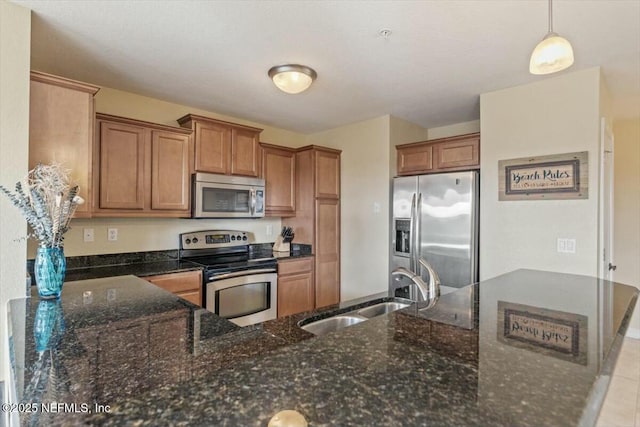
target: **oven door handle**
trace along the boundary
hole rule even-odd
[[[223,274],[219,275],[209,278],[208,283],[210,283],[219,280],[237,277],[255,275],[253,274],[270,273],[275,273],[277,269],[270,268],[266,269],[260,269],[248,270],[230,273]]]

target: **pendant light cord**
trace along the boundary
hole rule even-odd
[[[551,33],[553,32],[553,15],[552,4],[552,0],[549,0],[548,5],[549,10],[548,17],[548,32]]]

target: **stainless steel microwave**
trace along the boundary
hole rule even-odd
[[[192,196],[192,218],[255,218],[264,217],[265,213],[265,183],[264,179],[201,173],[193,174]]]

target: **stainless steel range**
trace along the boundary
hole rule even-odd
[[[241,326],[263,322],[277,317],[277,263],[275,258],[269,257],[254,256],[250,250],[248,233],[242,231],[222,230],[210,230],[180,234],[180,259],[204,266],[203,277],[203,299],[206,309]]]

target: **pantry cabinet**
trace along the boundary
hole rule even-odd
[[[190,130],[172,127],[98,113],[96,117],[97,131],[94,167],[97,173],[94,178],[95,197],[93,216],[125,217],[187,217],[190,213],[190,171],[189,164]]]
[[[265,180],[265,216],[286,217],[295,215],[295,210],[296,204],[295,199],[296,153],[295,149],[288,148],[264,143],[261,143],[262,161],[261,177]]]
[[[290,315],[312,310],[315,306],[315,295],[313,275],[313,269],[314,261],[313,257],[305,257],[307,258],[283,259],[278,259],[278,317],[284,317]]]
[[[192,165],[194,172],[199,172],[257,177],[260,171],[260,157],[259,136],[263,129],[232,123],[192,114],[188,114],[176,120],[180,125],[193,131]]]
[[[319,146],[307,146],[296,150],[296,208],[294,217],[283,219],[283,225],[290,226],[295,230],[296,243],[311,244],[315,253],[314,272],[314,303],[316,308],[338,303],[340,299],[340,159],[341,151]]]
[[[30,78],[30,98],[29,145],[29,169],[34,168],[38,163],[47,164],[59,164],[69,170],[71,183],[79,186],[79,195],[85,199],[85,203],[77,207],[74,217],[91,217],[92,183],[92,165],[94,130],[94,95],[99,91],[98,87],[84,83],[32,70]]]
[[[480,165],[480,133],[474,133],[463,135],[407,144],[397,145],[397,175],[411,175],[461,170],[478,169]]]

